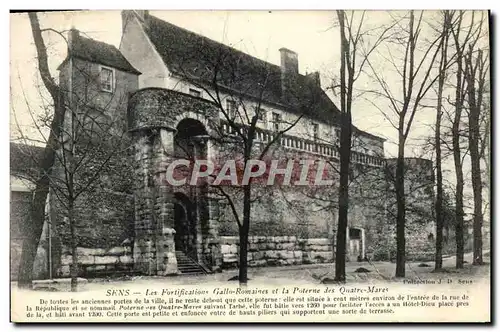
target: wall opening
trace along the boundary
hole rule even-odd
[[[185,195],[181,193],[174,193],[174,221],[176,234],[174,238],[176,251],[181,251],[190,257],[196,260],[196,244],[197,236],[195,204]]]

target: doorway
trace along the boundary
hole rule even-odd
[[[174,238],[176,251],[181,251],[188,256],[196,260],[196,240],[197,238],[195,206],[187,196],[181,193],[175,193],[174,208],[175,236]]]
[[[358,261],[362,261],[364,257],[363,256],[363,250],[362,245],[363,247],[362,238],[362,230],[363,229],[350,227],[349,230],[349,235],[348,240],[349,238],[348,247],[348,257],[349,261],[353,262]]]

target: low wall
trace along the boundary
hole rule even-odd
[[[86,248],[78,247],[77,252],[79,271],[79,277],[90,277],[107,275],[111,275],[115,273],[133,273],[133,263],[132,250],[131,246],[127,245],[125,246],[118,246],[107,249],[95,248]],[[63,252],[61,258],[61,263],[58,272],[58,277],[70,277],[70,266],[72,263],[72,256],[70,251],[67,247]]]
[[[250,267],[292,265],[320,263],[329,262],[333,262],[333,254],[332,241],[326,238],[300,239],[294,236],[249,236],[248,264]],[[222,258],[222,268],[230,268],[237,267],[239,260],[239,238],[235,236],[222,236],[220,239]]]

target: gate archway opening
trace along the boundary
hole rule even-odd
[[[196,216],[196,206],[185,194],[179,193],[174,193],[174,225],[176,233],[174,238],[176,251],[181,251],[192,258],[196,258],[197,223]]]
[[[204,125],[198,120],[190,118],[185,118],[179,122],[176,128],[176,133],[174,137],[174,152],[176,157],[190,160],[206,158],[206,145],[208,134]]]

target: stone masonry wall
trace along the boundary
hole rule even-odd
[[[111,251],[116,247],[121,247],[125,243],[130,242],[134,235],[133,228],[133,196],[124,190],[115,190],[122,182],[111,180],[112,176],[121,175],[125,178],[130,178],[122,168],[117,172],[112,167],[102,171],[102,178],[95,182],[95,186],[81,195],[76,202],[75,211],[75,222],[77,247],[86,248],[95,248],[99,253]],[[70,229],[68,220],[66,216],[67,211],[61,201],[52,195],[51,210],[53,218],[53,252],[61,253],[53,259],[53,267],[56,275],[64,275],[68,260],[63,250],[69,250],[71,243]],[[93,265],[89,260],[85,259],[79,263],[85,265]],[[108,184],[113,181],[113,185]]]
[[[405,187],[406,209],[406,254],[408,260],[433,260],[435,249],[435,227],[434,204],[434,182],[432,161],[420,158],[405,158]],[[391,234],[386,238],[390,239],[389,246],[389,250],[393,253],[390,258],[394,259],[396,248],[395,233],[396,199],[393,179],[394,179],[396,159],[387,159],[388,188],[387,203],[388,217],[387,224],[391,230],[386,234]]]
[[[332,245],[333,241],[326,238],[321,238],[301,239],[294,236],[249,236],[249,242],[248,263],[250,267],[271,266],[295,265],[332,262],[333,260],[333,250]],[[222,258],[222,267],[225,268],[237,267],[239,260],[239,238],[234,236],[222,236],[220,239]]]
[[[148,274],[156,274],[167,275],[178,273],[174,242],[175,228],[173,212],[174,208],[173,204],[175,191],[180,189],[171,186],[166,183],[165,176],[166,169],[171,163],[175,155],[174,144],[174,131],[180,121],[186,117],[190,117],[201,122],[207,131],[211,133],[210,127],[203,118],[208,117],[214,119],[217,113],[214,105],[203,100],[189,95],[161,89],[142,89],[134,93],[129,99],[128,122],[128,129],[133,132],[135,143],[134,179],[135,214],[134,268]],[[218,223],[212,210],[215,205],[207,202],[197,202],[200,214],[208,219],[198,220],[198,235],[202,237],[197,239],[196,249],[199,259],[204,259],[208,257],[212,268],[216,267],[219,260],[217,246],[217,233]]]
[[[113,247],[108,249],[100,248],[91,248],[77,247],[77,253],[79,269],[79,276],[86,277],[97,277],[105,275],[109,275],[109,273],[133,273],[133,267],[132,248],[129,240],[122,245]],[[61,263],[59,271],[59,277],[70,277],[70,267],[72,263],[72,257],[70,247],[66,247],[62,250]]]
[[[60,83],[63,90],[67,92],[66,100],[69,108],[76,112],[67,112],[64,124],[67,133],[71,127],[75,134],[74,160],[78,166],[74,176],[73,190],[78,194],[73,211],[75,230],[75,240],[77,244],[81,276],[87,276],[102,270],[111,271],[114,266],[119,270],[126,270],[125,265],[130,264],[129,256],[131,252],[130,245],[134,235],[134,211],[132,154],[129,148],[131,143],[126,135],[127,105],[128,94],[138,88],[138,75],[115,69],[114,74],[115,83],[113,92],[102,91],[98,82],[101,67],[99,63],[74,58],[60,67]],[[56,276],[68,276],[71,262],[70,248],[71,242],[66,193],[69,189],[66,177],[70,164],[62,162],[63,158],[56,158],[51,177],[51,216],[53,224],[53,245],[52,252],[58,254],[53,260],[53,267]],[[72,113],[76,119],[74,126],[70,127]],[[61,157],[63,149],[56,151]]]
[[[134,134],[135,146],[134,171],[134,207],[135,211],[134,218],[134,248],[133,252],[135,269],[150,273],[156,273],[155,254],[155,230],[154,217],[153,213],[155,196],[153,192],[153,166],[154,158],[152,154],[152,142],[151,133],[145,135],[141,134],[142,135]]]
[[[252,187],[254,199],[251,210],[252,216],[250,227],[250,236],[295,236],[299,238],[327,238],[332,236],[335,232],[338,216],[338,173],[331,165],[338,169],[338,157],[330,157],[316,153],[303,151],[277,144],[271,148],[268,154],[274,159],[279,159],[284,164],[278,167],[285,168],[287,160],[328,160],[323,178],[333,180],[333,185],[323,186],[306,185],[270,186],[261,186],[257,184]],[[386,221],[385,210],[385,190],[386,184],[384,170],[381,166],[357,163],[353,162],[350,189],[349,227],[357,227],[365,230],[365,241],[375,247],[379,241],[378,237],[372,235],[374,230]],[[223,203],[220,234],[224,236],[236,236],[238,232],[237,224],[229,205]],[[237,210],[241,210],[241,195],[234,199]],[[298,178],[297,171],[290,182],[294,183]],[[310,173],[315,176],[315,172]]]

